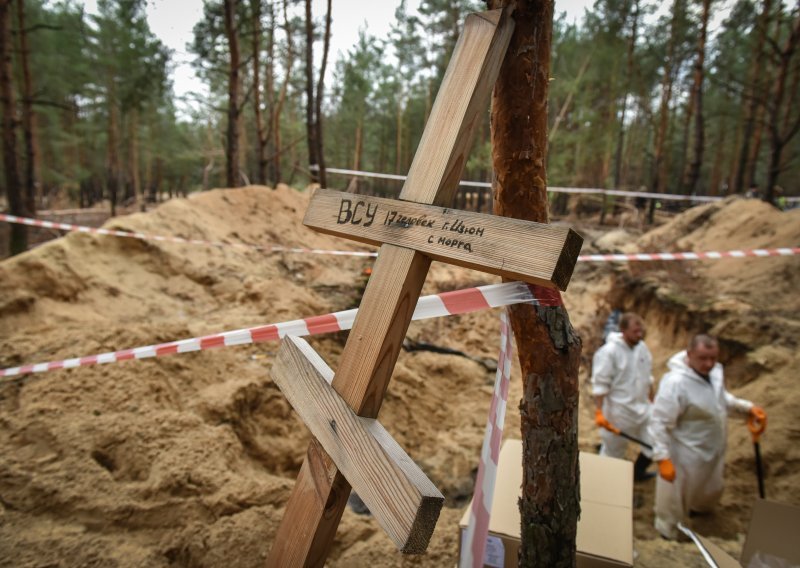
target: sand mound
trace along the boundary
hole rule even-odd
[[[693,208],[666,224],[645,235],[639,242],[641,249],[649,251],[665,250],[674,251],[711,251],[744,250],[798,246],[800,242],[800,208],[782,212],[760,200],[732,197],[725,200]],[[734,298],[770,310],[800,311],[800,296],[796,292],[800,287],[800,274],[796,257],[778,257],[758,260],[726,260],[690,263],[689,268],[697,270],[703,283],[710,281],[714,283],[714,294],[719,298]]]
[[[309,435],[267,374],[278,343],[263,344],[48,373],[22,382],[0,384],[0,535],[1,565],[256,566],[264,561],[307,445]],[[372,259],[261,252],[243,248],[212,248],[80,234],[72,234],[0,264],[0,367],[92,354],[326,313],[356,306],[364,282],[361,273]],[[799,399],[792,381],[800,321],[790,287],[797,288],[796,258],[719,261],[715,264],[579,265],[565,297],[573,322],[585,338],[584,362],[589,362],[610,307],[635,308],[645,315],[651,332],[648,341],[661,364],[698,327],[721,334],[735,393],[763,403],[770,414],[770,430],[763,443],[768,475],[768,496],[798,502],[797,451],[791,446],[800,433],[792,422]],[[379,418],[448,498],[426,557],[403,560],[373,519],[346,511],[329,564],[335,566],[453,565],[457,560],[457,522],[470,495],[491,394],[492,373],[469,359],[427,352],[403,352]],[[153,212],[112,219],[106,227],[214,241],[342,249],[360,248],[343,240],[313,233],[301,225],[309,194],[283,186],[274,191],[263,187],[211,191],[166,203]],[[776,213],[751,202],[735,201],[695,208],[639,240],[620,232],[594,241],[597,247],[646,247],[650,250],[715,250],[794,245],[798,239],[796,214]],[[732,425],[728,491],[721,516],[700,530],[737,553],[755,489],[750,446],[742,427]],[[477,357],[496,358],[498,342],[497,310],[411,324],[409,337],[458,349]],[[651,567],[663,556],[700,567],[692,547],[659,542],[651,528],[652,488],[636,489],[646,504],[637,510],[636,545]],[[434,263],[424,289],[425,294],[498,281],[478,273]],[[310,340],[315,348],[334,369],[347,334],[339,333]],[[521,382],[515,367],[505,437],[518,437]],[[581,400],[580,438],[583,449],[591,450],[597,438],[587,396]]]
[[[309,435],[266,373],[278,344],[264,344],[150,360],[59,371],[0,386],[0,548],[16,567],[69,560],[70,564],[165,565],[258,565],[265,555],[308,444]],[[373,261],[364,258],[264,253],[243,248],[212,248],[80,234],[72,234],[0,264],[0,367],[92,354],[336,311],[355,306],[364,283],[360,272]],[[463,358],[420,352],[403,354],[380,419],[446,494],[451,505],[463,504],[471,489],[493,378],[481,365]],[[339,239],[316,234],[301,225],[309,195],[284,186],[275,191],[261,187],[212,191],[167,203],[153,212],[112,219],[105,227],[213,241],[338,249],[360,248]],[[496,357],[498,326],[494,312],[414,324],[410,333],[415,339],[443,344],[489,358]],[[346,552],[349,559],[366,539],[388,552],[394,548],[374,522],[347,512],[333,559]],[[425,294],[489,282],[494,280],[436,264],[425,287]],[[346,334],[311,340],[334,369]],[[447,546],[430,557],[453,557],[453,538],[443,536]],[[443,523],[442,533],[455,532],[453,523]],[[449,398],[462,413],[440,403]]]

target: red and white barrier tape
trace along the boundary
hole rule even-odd
[[[799,255],[800,247],[790,248],[760,249],[744,250],[696,252],[658,253],[612,254],[579,255],[578,261],[586,262],[629,261],[683,260],[719,259],[728,258],[767,257]]]
[[[602,194],[627,197],[638,197],[667,200],[682,201],[710,202],[724,199],[724,197],[714,196],[692,196],[677,194],[670,194],[646,192],[596,188],[580,188],[549,186],[548,191],[556,193],[589,194]],[[360,177],[404,181],[407,176],[394,174],[386,174],[354,170],[333,168],[326,168],[327,173],[337,174]],[[488,182],[460,181],[459,185],[466,187],[472,187],[491,188],[492,184]],[[800,202],[800,197],[789,197],[785,200],[790,203]],[[318,166],[312,166],[311,169],[318,169]]]
[[[12,377],[28,374],[136,359],[142,359],[209,349],[219,347],[249,344],[266,341],[277,340],[287,335],[306,336],[351,329],[358,309],[352,309],[298,320],[254,327],[194,338],[57,361],[24,365],[0,370],[0,377]],[[472,312],[488,308],[500,307],[520,303],[531,303],[544,306],[560,305],[560,294],[538,286],[530,286],[520,281],[465,289],[421,297],[418,302],[412,319],[417,320]]]
[[[313,249],[301,247],[264,246],[241,243],[230,243],[198,240],[106,229],[20,217],[0,213],[0,221],[54,229],[155,241],[218,247],[234,247],[271,252],[303,253],[366,257],[377,257],[378,252]],[[577,262],[640,261],[669,260],[691,260],[799,255],[800,248],[776,248],[774,249],[759,249],[726,251],[657,253],[611,254],[601,254],[579,255]]]
[[[232,243],[209,241],[194,239],[186,239],[179,237],[153,235],[137,232],[132,232],[106,229],[21,217],[0,213],[0,221],[59,230],[79,232],[145,240],[217,247],[232,247],[257,250],[264,252],[281,252],[336,255],[344,256],[377,257],[377,252],[326,250],[300,247],[296,248],[280,246],[265,246],[243,243]]]
[[[462,551],[459,568],[482,568],[488,535],[488,530],[493,498],[506,411],[513,355],[513,335],[506,310],[501,313],[501,337],[496,380],[483,442],[469,521],[462,545]]]

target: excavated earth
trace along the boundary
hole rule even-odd
[[[0,384],[0,566],[160,566],[246,567],[263,565],[309,441],[309,434],[268,375],[278,343],[262,343],[151,359],[54,371]],[[267,253],[239,247],[206,247],[73,233],[0,263],[0,367],[65,359],[322,314],[357,306],[371,259],[288,253]],[[612,308],[633,309],[644,315],[659,377],[670,354],[683,348],[691,332],[706,331],[719,335],[730,390],[767,408],[770,428],[762,440],[769,498],[800,505],[800,427],[795,420],[800,398],[794,375],[800,364],[800,266],[797,257],[687,262],[579,263],[565,298],[572,322],[584,340],[579,428],[581,448],[593,452],[597,439],[587,381],[592,352],[600,345],[603,322]],[[345,511],[328,564],[332,566],[454,566],[457,560],[458,523],[471,494],[495,374],[477,361],[455,355],[418,351],[402,352],[379,419],[448,498],[426,556],[402,557],[372,518]],[[212,241],[355,250],[356,245],[309,231],[301,225],[309,194],[281,186],[212,191],[168,202],[151,212],[111,219],[105,227]],[[645,235],[574,222],[586,238],[584,252],[714,250],[795,246],[800,240],[800,210],[782,213],[758,201],[733,199],[692,209]],[[739,555],[756,491],[752,448],[744,424],[731,420],[727,462],[727,489],[717,513],[693,525],[734,555]],[[496,358],[499,340],[498,309],[412,323],[409,338],[462,351],[476,358]],[[634,488],[636,566],[704,566],[693,544],[663,542],[652,528],[653,481]],[[434,263],[422,293],[428,294],[499,281],[480,273]],[[312,345],[334,369],[347,336],[344,332],[310,338]],[[514,369],[505,437],[519,437],[520,374]]]

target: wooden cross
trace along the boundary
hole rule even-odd
[[[284,338],[271,376],[314,435],[268,558],[269,567],[323,566],[352,486],[403,553],[425,552],[443,503],[443,496],[376,420],[381,404],[432,259],[565,290],[582,244],[582,238],[570,229],[443,208],[453,200],[473,137],[482,117],[513,31],[513,22],[507,9],[468,15],[398,201],[320,190],[313,196],[304,223],[314,229],[381,246],[379,254],[335,374],[304,340],[292,337]]]

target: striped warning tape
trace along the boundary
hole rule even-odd
[[[721,200],[725,198],[720,196],[704,196],[660,193],[633,191],[598,188],[583,188],[548,186],[547,191],[555,193],[590,194],[602,194],[626,197],[639,197],[655,199],[679,201],[711,202]],[[404,181],[408,176],[393,174],[388,174],[336,168],[326,168],[326,172],[336,174],[360,177]],[[460,181],[459,185],[465,187],[491,188],[492,184],[488,182]],[[792,203],[800,202],[800,197],[794,196],[785,198],[787,202]],[[318,166],[312,165],[310,169],[319,170]]]
[[[377,257],[377,252],[316,249],[301,247],[265,246],[242,243],[227,243],[148,234],[106,229],[14,216],[0,213],[0,221],[54,229],[155,241],[219,247],[234,247],[271,252],[279,252],[368,257]],[[760,257],[800,255],[800,248],[785,248],[696,252],[609,254],[597,254],[581,255],[577,258],[578,262],[643,261],[666,260],[691,260]]]
[[[644,261],[667,260],[690,260],[736,258],[788,256],[800,254],[800,247],[792,248],[758,249],[725,251],[661,253],[608,254],[600,254],[582,255],[578,257],[578,261],[589,262],[606,261]]]
[[[136,359],[142,359],[203,350],[226,346],[243,345],[279,339],[287,335],[302,336],[313,335],[351,329],[358,310],[353,309],[334,313],[274,324],[265,325],[194,338],[57,361],[24,365],[0,370],[0,377],[13,377],[28,374]],[[561,305],[560,294],[538,286],[530,286],[520,281],[465,289],[420,297],[412,319],[417,320],[458,314],[521,303],[530,303],[543,306]]]
[[[504,309],[501,315],[501,337],[497,371],[491,405],[484,436],[468,525],[462,544],[462,553],[459,566],[463,568],[481,568],[483,564],[497,471],[509,389],[513,352],[513,335],[506,311]]]
[[[209,241],[194,239],[187,239],[179,237],[146,234],[139,232],[132,232],[99,228],[22,217],[0,213],[0,221],[31,226],[67,231],[96,234],[144,240],[216,247],[220,248],[229,247],[241,248],[266,252],[280,252],[335,255],[346,256],[373,257],[377,256],[376,252],[328,250],[299,247],[288,247],[273,245],[265,246],[243,243],[233,243]]]

